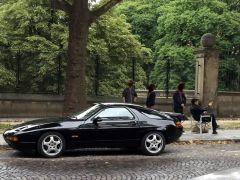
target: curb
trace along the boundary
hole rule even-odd
[[[0,150],[12,150],[14,148],[12,148],[7,145],[0,145]]]
[[[191,140],[180,140],[176,142],[172,143],[175,144],[188,144],[186,145],[195,144],[229,144],[240,143],[240,139],[229,139],[213,140],[205,140],[197,139],[193,139]]]

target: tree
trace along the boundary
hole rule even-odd
[[[187,83],[187,88],[192,89],[194,88],[194,80],[195,65],[194,50],[200,46],[200,39],[203,34],[210,32],[216,36],[217,42],[217,46],[225,55],[220,57],[227,60],[226,55],[228,56],[225,52],[227,51],[234,54],[239,54],[239,44],[240,32],[239,28],[240,22],[240,13],[237,11],[236,2],[233,10],[232,6],[233,0],[228,1],[229,5],[222,0],[201,1],[175,0],[161,6],[158,10],[161,15],[158,19],[158,39],[155,43],[155,52],[157,59],[156,66],[154,70],[153,77],[155,80],[160,76],[156,73],[165,66],[160,66],[163,62],[163,54],[170,57],[174,56],[172,64],[172,78],[179,81],[183,81]],[[165,79],[160,79],[155,83],[160,83]],[[222,71],[220,68],[220,78]]]
[[[225,81],[227,72],[232,69],[231,76],[227,79],[235,79],[237,83],[239,82],[236,73],[239,69],[238,62],[231,60],[231,64],[238,66],[233,69],[232,66],[225,66],[229,64],[228,59],[232,59],[234,54],[235,61],[239,56],[239,47],[240,31],[239,27],[240,23],[240,12],[239,14],[240,5],[239,1],[233,0],[163,0],[135,0],[134,2],[130,0],[126,0],[121,5],[119,9],[120,13],[124,13],[133,27],[133,32],[139,35],[141,42],[145,43],[146,46],[151,48],[154,54],[154,61],[155,63],[150,80],[157,85],[161,89],[165,87],[167,60],[170,60],[170,79],[169,88],[176,88],[176,84],[180,81],[185,81],[187,89],[194,89],[195,59],[194,54],[194,50],[200,46],[200,39],[202,35],[208,32],[212,33],[216,36],[218,48],[222,51],[221,55],[220,70],[220,86],[223,90],[229,87],[229,82]],[[238,87],[235,84],[231,86]],[[221,62],[226,61],[226,63]]]
[[[0,42],[1,49],[0,50],[0,58],[2,66],[6,68],[15,80],[8,81],[8,86],[1,87],[1,91],[6,89],[13,91],[18,87],[21,91],[19,92],[28,92],[26,93],[35,92],[47,92],[51,93],[57,91],[57,57],[66,49],[67,43],[66,44],[67,36],[67,28],[62,19],[57,17],[63,17],[64,12],[58,12],[58,14],[52,14],[50,8],[50,3],[46,4],[45,0],[34,1],[28,0],[19,0],[15,1],[10,0],[0,3],[0,19],[1,23]],[[19,63],[20,70],[20,77],[21,81],[16,80],[18,65]]]
[[[130,0],[126,0],[117,8],[117,12],[119,12],[119,14],[123,14],[127,16],[127,21],[132,25],[132,29],[133,33],[138,35],[140,36],[140,40],[146,47],[151,48],[154,52],[154,44],[158,37],[157,28],[157,20],[159,16],[158,8],[170,1],[171,0],[133,0],[135,1]]]
[[[68,57],[65,88],[64,107],[63,113],[66,115],[76,111],[86,106],[86,89],[85,74],[87,54],[87,40],[90,26],[99,17],[105,13],[111,8],[122,1],[120,0],[110,0],[101,6],[91,9],[90,10],[88,0],[75,0],[71,1],[63,0],[51,0],[55,8],[65,11],[69,17],[69,30],[68,49],[67,53]]]
[[[51,93],[64,92],[63,84],[65,77],[65,69],[67,60],[66,56],[68,29],[68,16],[62,11],[55,11],[51,8],[50,3],[46,4],[46,1],[23,0],[11,1],[9,0],[0,4],[0,19],[1,23],[0,40],[0,65],[2,81],[0,81],[0,91],[13,91],[17,90],[21,93]],[[114,9],[105,14],[92,24],[89,31],[87,47],[88,54],[86,71],[87,89],[88,95],[94,95],[98,89],[98,95],[120,95],[121,88],[125,87],[126,80],[132,77],[132,58],[135,57],[136,84],[136,88],[144,88],[143,83],[145,80],[145,74],[140,65],[151,59],[151,51],[140,43],[138,36],[132,34],[130,24],[126,22],[126,17],[123,15],[119,16]],[[96,72],[96,64],[97,58],[99,61],[98,72]],[[20,64],[20,76],[15,72],[18,72],[17,64]],[[62,66],[60,75],[58,70],[59,64]],[[20,77],[19,82],[15,77]]]

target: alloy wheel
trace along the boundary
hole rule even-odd
[[[161,135],[156,133],[153,133],[149,134],[146,138],[145,143],[145,147],[148,152],[154,154],[156,154],[161,151],[164,145],[163,140]]]
[[[55,156],[59,154],[62,150],[63,146],[63,143],[60,137],[56,135],[52,134],[53,135],[49,135],[44,138],[42,142],[42,150],[46,155],[52,157],[50,156]]]

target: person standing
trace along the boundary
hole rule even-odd
[[[134,82],[133,80],[129,80],[128,83],[128,87],[123,90],[122,94],[122,98],[124,103],[135,103],[137,100],[137,94],[134,87]]]
[[[173,106],[174,112],[178,113],[182,113],[183,115],[183,110],[186,105],[186,98],[184,92],[185,85],[184,83],[180,83],[177,88],[177,89],[173,95]]]
[[[155,90],[155,85],[154,84],[150,84],[147,88],[148,89],[148,93],[146,103],[146,107],[149,108],[153,109],[155,104],[155,102],[156,94],[154,90]]]

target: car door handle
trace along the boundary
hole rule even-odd
[[[130,123],[132,126],[136,126],[137,124],[137,122],[135,121],[130,121]]]

